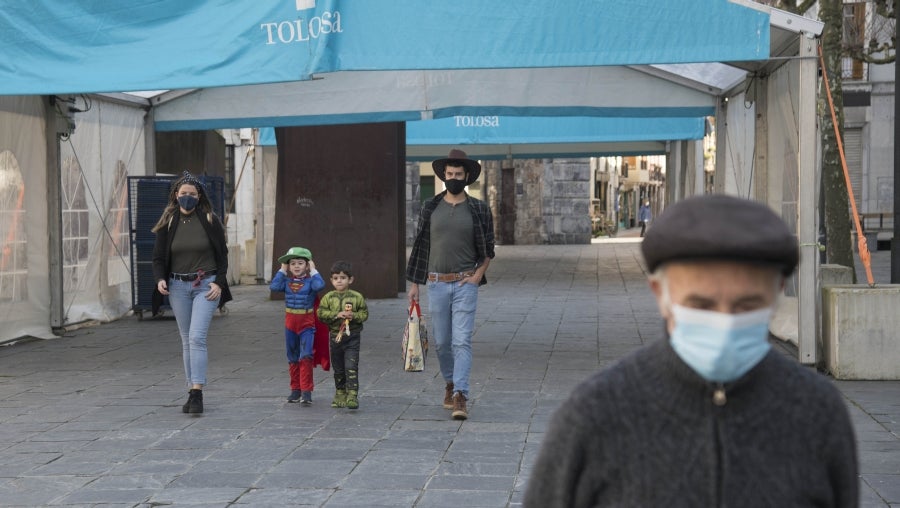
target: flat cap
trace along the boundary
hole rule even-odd
[[[791,274],[799,261],[799,249],[797,240],[784,221],[766,205],[750,200],[727,195],[715,194],[688,198],[666,208],[645,235],[641,248],[648,268],[651,273],[666,262],[710,259],[748,262],[776,266],[786,276]]]

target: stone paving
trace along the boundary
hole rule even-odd
[[[0,506],[320,506],[495,507],[518,506],[550,414],[578,382],[642,344],[659,338],[661,323],[641,265],[638,243],[622,234],[616,242],[566,246],[500,246],[479,297],[469,420],[453,421],[441,406],[443,387],[433,350],[423,373],[402,372],[400,342],[405,316],[405,298],[369,300],[370,317],[364,329],[360,368],[361,394],[359,410],[331,409],[332,374],[317,369],[313,406],[284,403],[288,389],[282,330],[283,302],[269,300],[266,286],[239,285],[225,315],[217,315],[211,327],[209,382],[204,392],[206,412],[198,416],[182,414],[180,406],[186,398],[175,320],[126,318],[68,332],[64,338],[45,341],[23,341],[0,349]],[[860,446],[862,507],[900,507],[900,382],[836,382],[847,398]],[[881,265],[889,254],[873,253]]]

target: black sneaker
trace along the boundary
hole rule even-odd
[[[302,391],[301,394],[300,403],[303,405],[311,405],[312,401],[311,394],[311,392],[307,391]]]
[[[302,392],[299,390],[292,390],[290,394],[287,399],[287,402],[291,403],[295,403],[300,401]]]
[[[188,413],[195,414],[203,413],[203,399],[202,390],[198,389],[191,389],[189,399],[187,404],[188,408]]]

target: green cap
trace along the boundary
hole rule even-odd
[[[292,259],[302,258],[308,261],[312,259],[312,254],[308,249],[301,247],[291,247],[286,254],[278,258],[279,263],[286,264]]]

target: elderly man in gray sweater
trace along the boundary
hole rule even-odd
[[[857,507],[859,502],[855,439],[848,412],[838,391],[827,378],[772,350],[767,329],[785,277],[792,273],[800,257],[796,240],[784,222],[765,205],[734,197],[711,195],[687,199],[668,208],[643,240],[642,250],[650,275],[649,281],[665,323],[665,337],[644,347],[583,382],[553,416],[527,485],[524,504],[528,508],[567,507]]]

